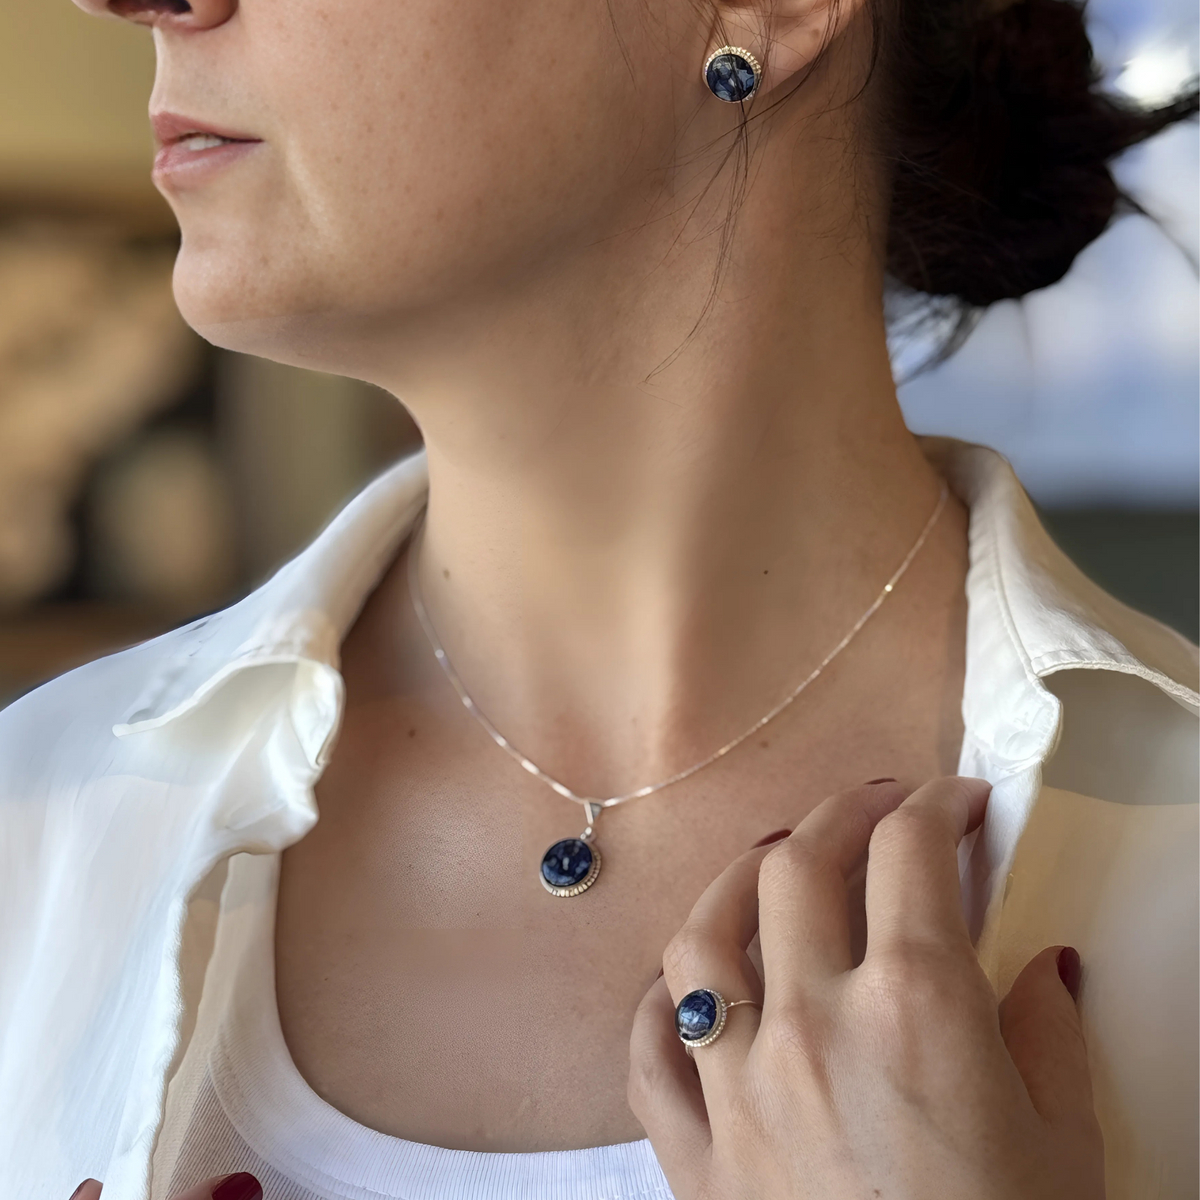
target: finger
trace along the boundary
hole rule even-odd
[[[866,852],[876,822],[899,806],[907,794],[900,785],[890,780],[874,785],[864,785],[832,796],[810,813],[788,840],[777,843],[764,860],[758,880],[760,936],[766,984],[766,1017],[774,1003],[786,1002],[815,979],[850,970],[852,959],[847,880]]]
[[[879,822],[870,840],[865,900],[868,929],[868,958],[875,953],[926,941],[938,948],[971,946],[962,907],[957,851],[962,836],[980,823],[991,787],[985,780],[946,776],[923,785],[892,813]]]
[[[239,1172],[210,1178],[182,1193],[177,1194],[172,1200],[262,1200],[263,1190],[261,1185],[253,1174],[246,1172]]]
[[[172,1200],[262,1200],[263,1190],[257,1178],[246,1171],[212,1177],[173,1197]],[[99,1200],[102,1190],[101,1182],[89,1178],[80,1183],[71,1195],[70,1200]]]
[[[692,1062],[674,1031],[674,1004],[664,977],[657,979],[638,1007],[631,1032],[628,1098],[631,1109],[644,1128],[675,1195],[682,1196],[698,1194],[694,1182],[711,1146],[711,1134],[701,1083]]]
[[[1067,1125],[1098,1133],[1086,1047],[1076,1001],[1068,984],[1078,985],[1078,955],[1072,948],[1057,946],[1042,951],[1025,966],[999,1008],[1001,1035],[1037,1112],[1054,1127]]]
[[[670,994],[676,1004],[689,992],[702,988],[716,991],[727,1001],[750,1000],[762,1004],[762,982],[747,949],[758,928],[757,892],[759,867],[770,849],[767,845],[750,851],[732,862],[698,899],[686,922],[664,950],[664,973]],[[706,1090],[716,1086],[719,1073],[727,1079],[731,1070],[745,1061],[757,1030],[759,1009],[741,1003],[728,1011],[725,1027],[716,1041],[695,1050],[695,1059]],[[709,1090],[710,1108],[716,1094]]]

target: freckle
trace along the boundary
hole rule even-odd
[[[766,569],[764,569],[763,573],[764,575],[768,575],[769,573],[770,572]]]
[[[764,740],[760,742],[760,747],[765,749],[769,748],[769,740]]]
[[[415,737],[417,731],[414,727],[408,731],[408,736],[411,738]]]
[[[450,573],[449,569],[443,569],[443,576],[447,581],[450,577]]]

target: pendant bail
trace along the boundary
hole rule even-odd
[[[601,803],[590,801],[583,801],[587,819],[587,825],[581,836],[581,840],[589,843],[594,834],[594,826],[603,808]]]

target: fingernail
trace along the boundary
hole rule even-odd
[[[1078,1000],[1081,977],[1081,961],[1079,953],[1075,948],[1068,946],[1060,950],[1055,961],[1060,979],[1074,1000]]]
[[[89,1176],[78,1185],[71,1195],[70,1200],[75,1200],[87,1183],[94,1181]]]
[[[788,829],[782,829],[766,836],[757,841],[752,848],[759,848],[780,840],[790,836],[792,831]]]
[[[213,1189],[212,1200],[261,1200],[263,1193],[262,1186],[253,1174],[246,1172],[239,1172],[226,1177]]]
[[[896,782],[897,780],[892,777],[883,777],[868,781],[862,786],[868,786],[880,784],[888,782]]]

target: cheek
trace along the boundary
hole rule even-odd
[[[605,0],[364,0],[344,6],[331,0],[243,0],[244,32],[270,143],[256,169],[214,191],[209,218],[186,232],[176,279],[179,301],[189,319],[234,305],[255,317],[328,309],[379,311],[426,306],[603,231],[629,200],[631,147],[647,145],[628,134],[642,119]]]
[[[402,280],[402,304],[424,304],[576,235],[608,209],[627,116],[607,95],[603,83],[616,50],[609,25],[600,23],[606,0],[486,0],[421,0],[419,9],[403,5],[404,21],[393,15],[369,46],[356,44],[339,63],[335,91],[346,100],[334,111],[317,104],[303,112],[289,150],[293,176],[305,200],[317,243],[330,248],[331,261],[354,263],[358,299],[388,303],[390,291]]]

